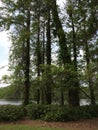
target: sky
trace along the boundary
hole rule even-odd
[[[8,37],[8,33],[7,35],[8,32],[6,31],[4,31],[0,32],[0,81],[3,75],[7,75],[8,73],[7,69],[8,71],[8,65],[9,51],[10,45],[10,41]],[[0,82],[0,87],[2,87],[2,85]]]
[[[9,73],[8,70],[8,62],[9,56],[10,42],[8,35],[8,31],[4,31],[0,32],[0,81],[3,75],[7,75]],[[62,2],[65,2],[65,0],[57,0],[58,4],[62,6]],[[0,87],[5,86],[5,85],[0,82]]]

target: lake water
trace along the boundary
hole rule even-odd
[[[12,100],[0,99],[0,105],[9,105],[7,104],[14,105],[21,105],[22,103],[22,101],[17,100],[19,101],[16,100]],[[80,106],[87,105],[91,104],[90,103],[90,100],[88,99],[81,99],[80,102]]]
[[[7,104],[14,105],[21,105],[22,103],[22,101],[14,100],[12,100],[0,99],[0,105],[9,105]]]
[[[80,99],[80,106],[89,105],[90,104],[90,100],[88,99]]]

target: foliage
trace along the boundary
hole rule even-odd
[[[25,117],[29,119],[39,119],[47,121],[60,121],[64,122],[69,121],[74,121],[82,119],[87,119],[91,118],[98,117],[98,105],[83,106],[77,107],[62,106],[54,105],[48,105],[34,104],[30,104],[25,107],[25,108],[21,106],[4,105],[0,106],[0,121],[13,121],[17,120],[22,119]]]
[[[24,115],[25,115],[24,110],[22,106],[18,106],[6,105],[1,105],[0,108],[0,121],[13,121],[21,119],[23,119]]]
[[[21,90],[21,86],[20,89],[18,85],[16,88],[16,84],[14,87],[14,85],[10,85],[10,86],[2,88],[0,88],[0,99],[21,99],[22,98],[22,94],[23,92]]]
[[[81,108],[77,108],[71,107],[72,108],[66,107],[59,107],[58,109],[54,108],[56,109],[49,111],[51,112],[46,113],[45,118],[44,116],[44,120],[49,121],[63,121],[61,122],[70,121],[75,121],[80,119],[91,118],[91,115],[90,114],[85,112],[84,109],[82,112]]]
[[[42,105],[30,104],[29,105],[28,104],[26,108],[27,114],[27,116],[31,119],[40,119],[43,114],[44,110],[44,107]]]
[[[82,119],[87,119],[95,117],[98,117],[98,106],[82,106],[75,108],[77,107],[73,107],[63,106],[63,107],[55,105],[45,105],[31,104],[27,106],[26,109],[27,113],[27,117],[31,119],[40,119],[48,121],[63,121],[61,122],[70,121],[74,121]]]
[[[6,98],[6,95],[8,91],[8,87],[4,88],[0,88],[0,99],[2,99]]]

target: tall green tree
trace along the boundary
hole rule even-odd
[[[73,29],[73,33],[75,29],[76,34],[76,39],[75,36],[75,35],[73,35],[75,39],[74,40],[73,43],[75,43],[75,40],[78,44],[78,49],[82,50],[82,48],[85,54],[85,63],[87,64],[88,78],[87,83],[88,81],[89,86],[91,102],[91,104],[95,104],[95,99],[93,87],[93,83],[92,79],[93,79],[91,72],[92,74],[91,61],[91,56],[90,52],[91,46],[90,48],[91,44],[90,41],[92,37],[96,34],[97,27],[96,20],[96,11],[95,11],[96,9],[94,11],[94,7],[96,8],[96,6],[94,6],[94,3],[96,2],[88,1],[74,1],[76,2],[70,1],[69,4],[73,6],[71,6],[69,6],[68,13],[71,18],[71,21],[68,23],[70,28],[71,26]],[[73,10],[74,14],[73,15],[74,15],[74,19],[72,19],[72,13],[71,13],[70,9],[72,9],[72,7],[74,7]],[[73,27],[73,23],[75,25],[74,28]],[[94,26],[92,29],[91,26]],[[82,70],[80,71],[83,71],[83,67]],[[71,24],[72,21],[72,26]],[[76,50],[75,47],[74,49]],[[77,55],[76,57],[78,58]],[[92,5],[92,9],[91,7]],[[79,53],[79,50],[78,51]]]
[[[29,97],[30,79],[29,75],[30,59],[30,22],[31,14],[30,16],[31,6],[31,2],[30,0],[26,1],[12,1],[14,0],[6,1],[7,0],[3,1],[3,0],[1,1],[3,6],[1,7],[3,14],[1,17],[1,22],[5,25],[5,29],[10,29],[12,26],[12,29],[11,29],[14,35],[14,39],[12,36],[12,43],[15,43],[11,45],[13,46],[11,52],[12,53],[11,56],[10,60],[14,63],[12,64],[16,64],[14,68],[17,73],[20,74],[17,72],[21,72],[23,76],[22,80],[24,85],[23,89],[24,93],[23,100],[24,98],[23,104],[26,105],[29,103]],[[16,71],[17,67],[23,67],[21,68],[23,69],[19,68],[19,71]],[[16,57],[13,57],[15,56],[16,54]],[[13,54],[14,56],[12,56]],[[13,59],[14,58],[16,59]]]

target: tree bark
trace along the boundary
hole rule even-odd
[[[75,80],[73,84],[73,89],[72,87],[73,91],[69,91],[69,99],[70,101],[68,102],[73,102],[73,106],[79,106],[79,90],[80,92],[79,87],[78,73],[77,66],[77,51],[76,38],[75,30],[73,18],[73,14],[71,12],[70,19],[71,17],[72,27],[72,36],[73,50],[73,56],[74,58],[73,63],[75,74],[76,79]]]
[[[95,98],[93,86],[92,77],[92,73],[90,71],[90,62],[89,49],[88,44],[89,43],[85,42],[85,46],[86,60],[88,73],[88,80],[90,93],[91,100],[91,104],[94,105],[95,103]]]
[[[70,52],[69,54],[69,48],[68,50],[67,43],[65,33],[62,26],[61,21],[60,21],[57,9],[56,0],[53,0],[53,2],[51,2],[52,12],[53,16],[53,20],[55,25],[56,30],[59,40],[60,52],[61,50],[60,54],[61,53],[62,60],[64,65],[68,64],[72,64]],[[69,93],[69,105],[72,106],[79,106],[79,94],[77,93],[79,93],[78,89],[75,85],[77,84],[75,82],[72,88],[70,85],[68,89]]]
[[[27,24],[27,30],[28,34],[27,32],[26,43],[26,45],[25,54],[26,52],[25,57],[25,71],[24,69],[25,73],[25,75],[24,88],[25,86],[24,91],[24,100],[23,104],[26,105],[30,104],[29,103],[29,96],[30,82],[29,72],[30,64],[30,11],[28,8],[28,10],[27,17],[28,15]]]
[[[50,18],[51,20],[50,15],[50,8],[47,13],[47,30],[46,34],[47,38],[46,49],[46,54],[48,69],[47,74],[47,78],[46,91],[45,90],[46,94],[46,102],[47,104],[51,104],[52,99],[51,98],[51,73],[50,75],[51,71],[51,66],[50,68],[51,62],[51,33],[50,29],[51,31],[50,22]]]

